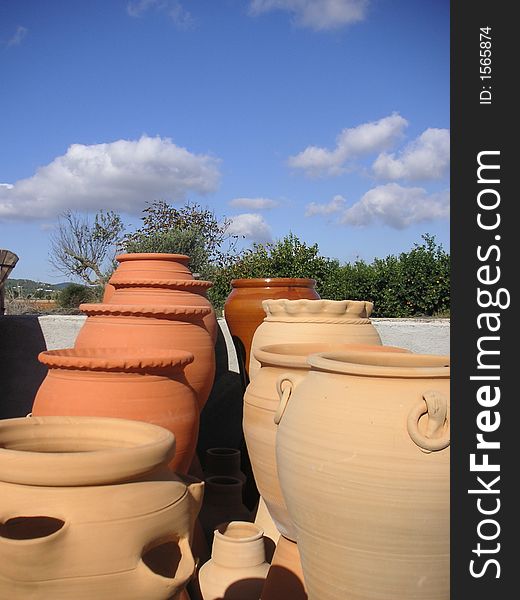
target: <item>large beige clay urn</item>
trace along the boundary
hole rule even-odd
[[[309,600],[449,600],[449,521],[450,507],[449,484],[449,426],[450,362],[447,356],[394,353],[335,352],[310,355],[311,370],[300,383],[289,373],[278,380],[282,396],[276,447],[279,480],[290,517],[295,526]]]
[[[367,301],[345,300],[337,301],[333,300],[283,299],[269,299],[262,302],[265,317],[254,333],[251,345],[251,355],[249,365],[249,376],[251,380],[258,372],[260,365],[254,354],[256,349],[269,345],[285,343],[349,343],[381,345],[380,336],[369,318],[373,309],[373,304]]]
[[[144,600],[167,600],[181,592],[194,573],[195,565],[190,546],[193,526],[202,501],[202,483],[186,484],[165,467],[174,453],[174,436],[164,428],[139,421],[93,417],[31,417],[0,421],[0,597],[11,600]]]

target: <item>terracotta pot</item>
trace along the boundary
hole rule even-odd
[[[205,481],[205,488],[204,501],[199,516],[199,520],[209,545],[212,543],[214,530],[222,523],[234,520],[245,521],[252,521],[252,517],[248,508],[243,503],[242,496],[243,482],[233,477],[225,476],[210,476]]]
[[[79,307],[88,317],[78,334],[75,344],[75,348],[118,347],[136,347],[148,352],[159,350],[183,350],[191,352],[194,356],[193,362],[185,367],[185,378],[196,394],[200,411],[204,405],[212,388],[215,372],[215,356],[214,345],[202,319],[209,313],[209,309],[204,307],[190,307],[155,305],[99,304],[83,304]]]
[[[308,596],[305,587],[304,576],[297,544],[281,535],[275,550],[263,589],[261,595],[261,600],[307,600]]]
[[[280,533],[291,540],[296,541],[296,532],[288,513],[278,479],[276,455],[276,440],[277,428],[274,418],[279,405],[279,398],[277,388],[277,381],[282,374],[289,373],[295,382],[302,380],[311,368],[307,361],[308,355],[329,350],[361,350],[369,352],[409,352],[405,349],[388,346],[378,346],[347,344],[332,344],[320,343],[292,344],[288,343],[265,346],[254,350],[254,355],[261,367],[246,389],[244,397],[243,430],[257,487]]]
[[[211,310],[203,320],[215,344],[217,335],[217,325],[215,313],[212,306],[207,297],[207,291],[212,285],[210,281],[195,280],[188,266],[190,260],[188,256],[179,254],[155,253],[130,253],[117,255],[116,260],[120,263],[109,282],[110,288],[106,288],[103,303],[122,304],[205,307]]]
[[[315,290],[316,281],[312,279],[298,278],[273,278],[253,279],[235,279],[231,281],[232,290],[226,300],[224,307],[224,316],[234,342],[244,380],[247,384],[249,376],[250,348],[256,328],[261,324],[265,316],[262,301],[268,299],[282,298],[297,299],[305,298],[313,300],[321,298]]]
[[[382,345],[380,336],[369,318],[373,308],[373,303],[365,301],[344,300],[340,301],[328,300],[311,301],[305,300],[281,300],[265,300],[262,304],[266,316],[253,336],[249,370],[250,380],[254,377],[261,366],[254,356],[254,349],[273,344],[321,342],[326,343],[348,343]]]
[[[203,600],[258,600],[270,565],[266,562],[265,549],[262,530],[252,523],[236,521],[220,525],[214,533],[211,559],[203,565],[199,572],[199,582]]]
[[[71,415],[117,417],[145,421],[165,427],[175,435],[176,453],[169,466],[175,471],[186,474],[194,455],[198,434],[199,414],[195,396],[184,375],[184,368],[193,361],[193,355],[187,352],[158,350],[153,352],[136,348],[102,349],[77,348],[41,352],[38,359],[50,368],[35,397],[32,412],[34,416]]]
[[[207,449],[205,453],[205,463],[204,470],[205,478],[216,475],[234,477],[245,483],[246,479],[246,475],[241,470],[241,455],[240,450],[232,448],[218,447]]]
[[[449,482],[449,356],[385,353],[339,352],[312,355],[308,359],[312,369],[297,387],[292,375],[282,376],[278,384],[283,394],[279,414],[281,418],[276,443],[279,480],[290,516],[295,526],[309,600],[379,600],[386,598],[405,600],[449,600],[449,527],[450,505]]]
[[[120,419],[77,417],[33,417],[0,421],[0,495],[2,499],[0,534],[0,589],[3,597],[16,600],[62,598],[85,600],[108,598],[131,600],[153,599],[166,600],[182,590],[193,574],[195,566],[189,543],[192,527],[201,503],[202,483],[187,485],[164,467],[174,452],[174,436],[165,429],[145,423]]]

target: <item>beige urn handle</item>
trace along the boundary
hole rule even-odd
[[[286,409],[288,402],[291,396],[296,383],[290,373],[284,373],[276,380],[276,387],[278,395],[280,401],[276,412],[274,416],[274,422],[277,426],[280,422]]]
[[[430,452],[443,450],[450,445],[450,434],[448,408],[448,404],[446,396],[442,393],[434,390],[423,392],[422,399],[417,405],[413,407],[408,416],[407,423],[408,432],[413,442],[425,452]],[[428,421],[425,434],[421,433],[418,426],[420,418],[428,413]]]

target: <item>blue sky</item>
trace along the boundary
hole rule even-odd
[[[347,261],[360,257],[369,260],[409,250],[427,231],[449,250],[449,0],[87,0],[0,0],[0,246],[18,253],[19,261],[11,276],[54,282],[68,279],[52,269],[48,261],[49,238],[59,214],[68,209],[94,214],[100,208],[118,210],[130,226],[138,222],[145,203],[160,199],[181,204],[189,199],[213,209],[218,217],[232,218],[232,232],[246,236],[245,242],[277,240],[291,231],[310,244],[317,242],[322,254]]]

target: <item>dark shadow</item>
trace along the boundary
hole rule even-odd
[[[216,600],[243,600],[246,598],[260,598],[260,596],[265,580],[261,578],[247,578],[235,582],[226,589],[224,595]],[[287,600],[289,600],[288,596]]]
[[[182,556],[178,543],[175,539],[169,539],[158,543],[154,543],[143,552],[142,559],[149,569],[156,574],[169,578],[174,578],[181,560]]]
[[[266,581],[262,591],[262,598],[269,598],[269,600],[307,600],[307,594],[303,585],[299,578],[291,571],[281,566],[275,565],[270,567]]]
[[[5,315],[0,317],[0,419],[26,416],[31,410],[36,393],[47,373],[47,368],[38,361],[38,354],[46,349],[46,342],[37,315]]]
[[[0,524],[0,536],[4,538],[16,540],[25,540],[41,538],[49,536],[58,531],[64,526],[64,520],[46,516],[21,516],[11,518],[4,523]]]

